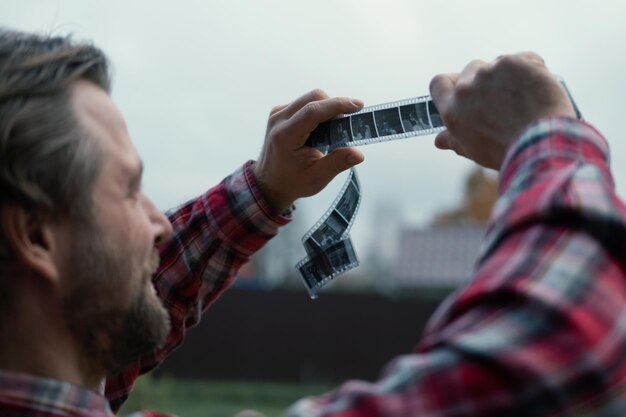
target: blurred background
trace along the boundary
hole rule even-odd
[[[126,117],[132,137],[146,165],[144,189],[163,211],[199,194],[260,152],[270,109],[319,86],[331,95],[357,97],[371,105],[428,94],[428,83],[436,73],[460,71],[471,59],[490,60],[502,54],[532,50],[543,56],[548,66],[565,80],[585,118],[606,134],[612,149],[612,165],[619,194],[626,194],[626,142],[620,129],[626,91],[626,54],[622,53],[626,38],[626,2],[615,0],[596,2],[576,0],[524,1],[319,0],[311,2],[289,0],[169,1],[125,0],[0,0],[0,26],[54,34],[73,34],[76,39],[90,39],[108,53],[114,68],[113,98]],[[242,408],[255,407],[273,416],[299,396],[321,393],[348,378],[374,379],[392,356],[410,351],[419,338],[425,322],[442,299],[469,279],[490,209],[497,195],[497,173],[476,168],[471,162],[434,148],[432,135],[363,147],[367,161],[358,168],[364,198],[352,234],[362,266],[334,280],[314,302],[309,299],[293,266],[306,255],[299,240],[332,203],[346,176],[340,176],[320,195],[297,202],[296,218],[242,270],[236,286],[218,301],[184,346],[150,377],[141,380],[125,411],[146,407],[186,416],[229,415]]]

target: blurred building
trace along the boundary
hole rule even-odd
[[[399,240],[400,244],[393,270],[392,279],[395,290],[417,287],[457,287],[468,282],[472,275],[477,256],[493,206],[498,196],[498,178],[482,168],[477,167],[467,176],[463,198],[459,206],[451,210],[446,210],[436,215],[431,226],[424,229],[405,229],[400,232]]]
[[[400,247],[393,272],[393,281],[395,289],[426,286],[439,287],[456,287],[467,282],[471,276],[476,258],[485,230],[484,224],[471,223],[440,226],[434,226],[426,229],[402,231],[400,237]]]
[[[433,223],[436,226],[466,224],[480,224],[484,225],[488,222],[492,208],[496,201],[498,196],[498,178],[494,171],[487,171],[486,169],[476,166],[469,174],[465,181],[463,199],[457,208],[443,211],[435,216]]]

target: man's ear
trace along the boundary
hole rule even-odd
[[[50,221],[28,212],[23,208],[16,205],[8,205],[0,208],[0,227],[14,259],[25,268],[53,283],[59,282],[59,275],[57,245],[57,227]]]

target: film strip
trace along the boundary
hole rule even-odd
[[[445,129],[438,111],[429,96],[422,96],[395,102],[366,107],[357,112],[321,123],[310,135],[305,144],[326,153],[340,147],[355,146],[401,139],[436,133]],[[317,298],[319,290],[337,276],[359,265],[359,261],[349,234],[361,201],[361,189],[355,169],[352,168],[342,189],[331,206],[315,225],[303,236],[302,240],[307,256],[296,265],[311,298]]]
[[[349,232],[355,219],[361,200],[361,192],[356,170],[352,168],[346,181],[331,207],[320,219],[301,239],[308,255],[295,266],[300,273],[311,298],[317,298],[317,290],[325,285],[336,276],[356,267],[359,263]]]
[[[305,144],[326,153],[340,147],[357,146],[438,133],[445,130],[440,114],[429,95],[367,107],[357,112],[321,123],[310,135]],[[361,188],[354,168],[352,168],[348,178],[339,194],[331,206],[315,225],[301,239],[308,255],[296,265],[311,298],[317,298],[318,291],[335,277],[360,265],[349,233],[361,202]],[[582,115],[564,81],[559,79],[574,108],[577,117],[582,120]]]
[[[313,147],[324,153],[329,152],[338,147],[357,146],[373,143],[383,142],[436,133],[445,130],[440,114],[429,95],[367,107],[355,113],[321,123],[310,135],[305,145]]]

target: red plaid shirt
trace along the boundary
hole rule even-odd
[[[173,238],[161,250],[161,264],[153,280],[157,291],[170,313],[172,329],[163,348],[142,358],[119,375],[108,378],[106,382],[106,398],[85,388],[64,382],[8,372],[0,370],[0,417],[44,416],[49,417],[111,417],[119,408],[126,398],[138,376],[154,368],[174,349],[181,343],[188,328],[197,323],[205,309],[230,285],[238,269],[277,232],[278,228],[288,222],[290,218],[275,215],[261,196],[250,170],[251,163],[247,163],[243,168],[203,195],[168,214],[174,229]],[[143,417],[156,417],[162,415],[152,412],[139,413]]]
[[[608,164],[608,146],[600,134],[587,124],[564,118],[553,118],[539,121],[526,129],[509,151],[502,169],[501,195],[494,210],[471,283],[448,299],[431,320],[423,339],[412,354],[399,357],[389,364],[378,381],[373,383],[357,381],[347,382],[336,391],[321,397],[301,400],[286,413],[290,417],[372,417],[429,416],[433,417],[496,416],[517,417],[569,416],[622,417],[626,412],[626,209],[616,195]]]
[[[607,162],[609,149],[600,134],[588,125],[571,119],[555,118],[538,121],[527,129],[512,147],[503,166],[501,194],[470,285],[448,299],[432,319],[422,341],[414,353],[394,359],[377,382],[349,381],[337,390],[322,397],[300,400],[286,414],[291,417],[320,416],[346,417],[447,416],[624,416],[626,403],[626,209],[615,193]],[[180,210],[175,241],[164,252],[164,261],[155,283],[179,323],[164,350],[143,359],[125,373],[108,381],[106,393],[115,408],[119,407],[139,373],[153,368],[182,338],[186,327],[198,321],[199,314],[227,285],[240,261],[238,256],[221,254],[220,242],[247,242],[255,250],[276,230],[263,220],[265,233],[249,233],[255,221],[239,215],[238,205],[230,204],[229,187],[221,187]],[[58,381],[48,381],[29,377],[0,374],[0,409],[3,417],[34,415],[56,416],[72,415],[109,416],[104,398]],[[202,208],[217,202],[231,208],[207,218]],[[214,227],[223,217],[231,227]],[[205,274],[207,283],[190,277]],[[268,218],[258,207],[256,218]],[[63,414],[80,407],[88,411]],[[212,262],[224,266],[214,272]],[[150,413],[140,413],[141,417],[156,416]]]

